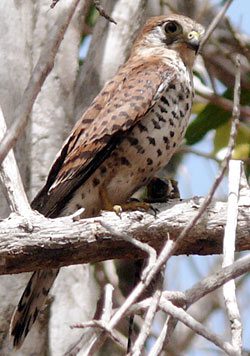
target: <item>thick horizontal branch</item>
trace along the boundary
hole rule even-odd
[[[77,221],[73,221],[72,217],[67,217],[55,219],[48,219],[38,214],[34,213],[29,219],[13,214],[7,219],[0,222],[0,274],[9,274],[82,263],[91,263],[111,259],[133,259],[141,257],[145,257],[145,253],[130,243],[124,240],[122,236],[129,236],[148,243],[159,252],[168,237],[175,240],[183,229],[197,212],[203,198],[195,198],[190,200],[166,204],[156,205],[160,210],[156,217],[148,213],[140,212],[122,213],[121,218],[111,212],[104,212],[102,216],[95,218]],[[182,242],[181,246],[175,254],[196,254],[203,255],[222,253],[222,243],[226,218],[226,203],[220,202],[213,202],[192,231]],[[236,250],[241,251],[250,249],[250,206],[245,204],[247,199],[242,198],[243,205],[239,205]],[[108,230],[107,226],[112,226],[112,229]]]

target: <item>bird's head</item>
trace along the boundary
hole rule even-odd
[[[162,16],[154,17],[148,20],[137,38],[132,50],[138,54],[141,53],[146,55],[146,53],[153,54],[165,54],[167,50],[172,50],[178,53],[186,65],[192,68],[195,57],[198,52],[201,39],[204,33],[204,27],[187,17],[180,15],[173,14],[169,16]]]

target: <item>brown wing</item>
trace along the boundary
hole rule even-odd
[[[82,185],[119,144],[122,140],[126,131],[135,125],[155,103],[158,99],[163,89],[165,89],[175,77],[175,73],[165,64],[156,59],[148,63],[144,63],[140,60],[127,63],[118,73],[103,89],[75,126],[70,136],[66,142],[51,169],[46,184],[34,200],[32,204],[32,207],[47,216],[55,217],[63,207],[75,190]]]

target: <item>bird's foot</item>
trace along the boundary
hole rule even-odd
[[[102,188],[99,193],[100,193],[100,197],[102,204],[103,210],[116,212],[115,213],[119,216],[121,216],[121,213],[127,211],[134,211],[138,210],[147,211],[153,211],[154,215],[156,216],[158,209],[154,208],[151,203],[143,201],[140,201],[136,199],[132,199],[128,202],[120,205],[114,205],[109,197],[109,196],[105,188]]]
[[[142,210],[147,212],[148,211],[152,210],[154,213],[155,216],[157,212],[159,211],[150,204],[146,202],[136,201],[138,200],[134,200],[120,205],[115,205],[113,206],[113,210],[119,217],[123,211],[131,211]]]

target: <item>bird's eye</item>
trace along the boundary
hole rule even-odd
[[[173,35],[179,34],[182,30],[181,26],[177,23],[175,21],[172,21],[168,22],[165,26],[165,32],[168,34],[175,34]]]

